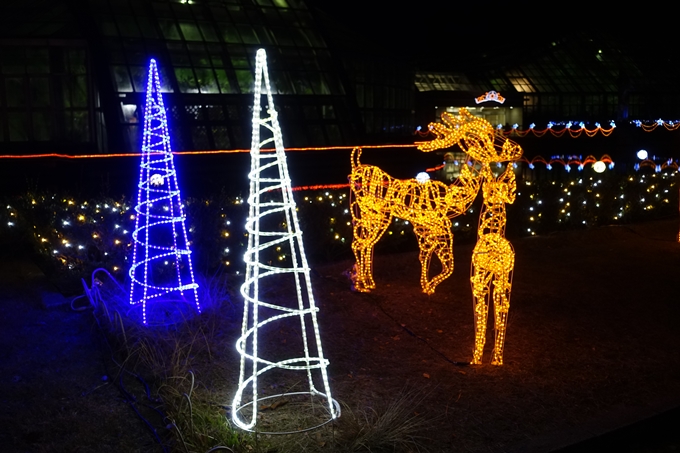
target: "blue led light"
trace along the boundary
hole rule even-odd
[[[132,234],[133,244],[133,257],[129,275],[131,279],[130,304],[142,304],[142,320],[147,325],[147,302],[173,300],[193,304],[200,313],[200,307],[191,259],[191,252],[187,238],[185,220],[170,141],[165,109],[160,91],[160,84],[156,62],[152,59],[149,66],[144,123],[142,151],[135,218],[135,228]]]

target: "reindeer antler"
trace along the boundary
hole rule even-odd
[[[460,108],[458,117],[446,112],[441,115],[442,123],[431,123],[428,128],[435,134],[435,139],[425,142],[416,142],[418,149],[425,152],[448,148],[455,145],[459,146],[463,152],[467,154],[473,159],[486,163],[518,160],[522,153],[522,149],[518,144],[497,134],[492,125],[485,119],[473,115],[464,108]],[[502,140],[502,145],[496,142]]]

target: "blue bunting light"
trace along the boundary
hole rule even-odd
[[[142,304],[142,317],[144,324],[148,324],[147,305],[149,301],[162,301],[185,302],[195,306],[200,313],[200,307],[191,259],[191,253],[185,225],[185,220],[170,141],[165,109],[160,91],[160,84],[156,62],[153,58],[149,66],[143,136],[142,157],[138,187],[137,203],[135,207],[135,228],[132,234],[133,244],[133,257],[129,275],[131,279],[130,304]]]

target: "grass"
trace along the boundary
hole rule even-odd
[[[233,343],[240,329],[240,313],[230,301],[235,291],[227,285],[223,275],[215,275],[199,280],[203,313],[175,325],[153,328],[142,326],[120,313],[128,299],[121,286],[109,281],[110,276],[99,274],[93,296],[97,306],[95,312],[106,335],[119,369],[117,378],[122,385],[133,387],[135,378],[148,386],[147,396],[150,401],[157,401],[154,409],[161,417],[151,411],[148,421],[155,418],[157,438],[169,451],[186,453],[226,451],[237,452],[340,452],[425,451],[421,444],[421,434],[428,425],[427,419],[413,411],[422,402],[423,392],[405,387],[391,399],[376,398],[369,404],[352,408],[345,403],[341,418],[315,431],[277,436],[247,433],[232,427],[229,412],[232,392],[237,381],[238,363]],[[305,425],[309,420],[303,420],[312,410],[304,405],[310,402],[288,407],[276,414],[273,429]]]

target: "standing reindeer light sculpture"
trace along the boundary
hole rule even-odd
[[[508,164],[506,170],[496,178],[488,166],[483,166],[481,172],[483,180],[482,190],[483,201],[478,230],[478,239],[473,251],[470,276],[473,298],[475,333],[475,343],[473,353],[473,364],[481,364],[486,337],[486,330],[489,306],[493,300],[495,328],[495,341],[492,357],[492,365],[503,365],[503,353],[509,308],[515,255],[512,245],[505,237],[506,211],[505,205],[513,203],[515,199],[516,183],[512,164]]]
[[[475,199],[480,188],[481,180],[480,168],[503,159],[502,152],[508,153],[518,147],[512,141],[497,136],[493,127],[488,121],[472,115],[463,108],[457,117],[446,113],[442,115],[442,123],[434,123],[429,126],[435,136],[434,140],[417,144],[419,149],[426,152],[457,146],[472,160],[463,166],[459,178],[449,185],[431,180],[421,182],[415,179],[400,180],[392,177],[377,167],[360,163],[361,149],[357,148],[352,151],[352,172],[349,176],[353,222],[353,237],[352,248],[356,261],[353,283],[356,291],[367,292],[375,288],[373,276],[373,254],[374,246],[386,231],[393,216],[411,222],[419,244],[421,268],[421,288],[426,295],[434,293],[436,286],[453,273],[453,237],[451,219],[466,212]],[[438,257],[443,270],[431,279],[428,273],[433,254]],[[502,139],[502,145],[495,142]]]
[[[482,186],[483,203],[478,226],[478,240],[473,251],[471,267],[471,282],[474,309],[475,341],[472,364],[481,364],[486,337],[486,329],[489,304],[493,301],[495,319],[495,342],[492,357],[492,365],[503,365],[503,349],[505,340],[515,254],[511,244],[505,237],[506,217],[506,204],[511,204],[515,201],[516,184],[513,163],[521,157],[523,150],[519,145],[498,135],[491,139],[489,133],[485,135],[468,137],[468,149],[473,149],[476,155],[468,153],[480,163],[479,175]],[[450,133],[450,126],[456,127],[456,124],[445,120],[443,124],[435,124],[431,126],[437,137],[435,140],[421,144],[421,148],[427,144],[429,149],[436,149],[450,145],[455,134]],[[491,169],[491,163],[508,163],[504,172],[495,178]],[[466,110],[461,109],[461,116],[470,116]],[[470,142],[475,139],[479,140],[476,146]]]

